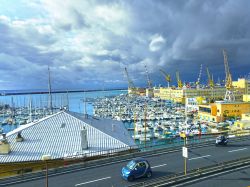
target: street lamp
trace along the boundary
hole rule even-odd
[[[48,155],[42,155],[42,160],[45,161],[46,169],[46,174],[45,181],[46,179],[45,186],[46,187],[48,187],[48,166],[47,161],[51,159],[51,155],[47,154]]]

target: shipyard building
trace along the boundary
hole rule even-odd
[[[203,97],[210,101],[213,100],[213,101],[218,100],[222,100],[224,97],[226,92],[226,88],[224,87],[214,87],[213,89],[209,88],[203,88],[199,89],[193,88],[180,89],[174,88],[166,88],[162,87],[160,88],[155,90],[154,93],[154,97],[158,97],[164,100],[171,100],[175,102],[184,104],[185,102],[185,98],[190,98]],[[235,98],[236,100],[241,101],[242,101],[242,97],[243,93],[237,90],[234,91]]]
[[[232,102],[218,101],[214,102],[216,103],[212,103],[208,105],[199,105],[198,117],[201,121],[216,122],[221,122],[231,118],[237,119],[243,117],[241,116],[250,112],[250,103],[248,102]]]

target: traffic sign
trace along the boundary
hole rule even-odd
[[[188,158],[188,148],[186,147],[182,147],[183,157]]]

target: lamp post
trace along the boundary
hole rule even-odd
[[[47,161],[51,159],[51,155],[47,154],[49,155],[42,155],[42,160],[45,161],[46,170],[45,183],[45,187],[48,187],[48,165]]]

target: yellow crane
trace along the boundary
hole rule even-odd
[[[224,58],[225,74],[226,74],[225,81],[226,92],[224,100],[229,101],[234,101],[235,99],[233,92],[232,78],[229,67],[228,63],[228,59],[227,54],[225,50],[225,49],[222,50]]]
[[[163,75],[164,76],[166,81],[167,81],[168,85],[168,89],[169,88],[171,80],[171,78],[170,74],[168,74],[162,69],[160,69],[160,71]]]
[[[182,88],[183,86],[183,84],[181,80],[179,75],[179,71],[176,71],[176,76],[178,88]]]
[[[214,88],[214,83],[213,79],[210,74],[208,67],[206,68],[207,72],[208,80],[208,85],[210,88]]]

